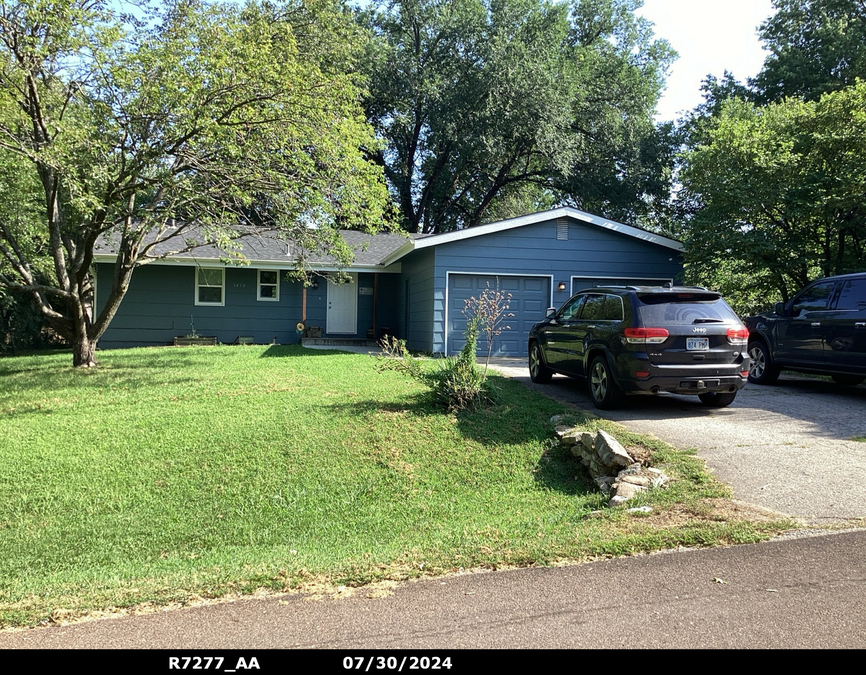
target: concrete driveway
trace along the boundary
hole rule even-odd
[[[549,396],[620,423],[633,431],[651,434],[679,448],[696,448],[720,480],[734,487],[735,498],[800,518],[811,524],[827,524],[866,517],[866,385],[845,388],[828,380],[803,377],[784,373],[776,386],[747,385],[730,407],[716,410],[703,406],[696,397],[669,395],[629,397],[622,410],[598,412],[587,395],[585,381],[556,375],[549,385],[531,384],[525,359],[500,359],[495,362],[495,369]]]

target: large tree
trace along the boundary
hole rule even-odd
[[[682,198],[690,202],[694,210],[687,237],[687,259],[693,278],[717,283],[726,278],[741,280],[749,290],[777,294],[783,299],[814,278],[866,268],[866,83],[861,82],[853,87],[825,95],[815,102],[790,99],[761,107],[737,98],[725,102],[707,130],[704,143],[688,154],[682,174]]]
[[[653,40],[649,24],[634,15],[638,0],[582,0],[564,4],[543,0],[405,0],[382,3],[361,16],[375,34],[366,66],[371,81],[367,114],[386,146],[378,155],[405,228],[411,232],[438,232],[472,226],[530,208],[564,202],[604,210],[643,198],[645,190],[657,189],[656,177],[647,175],[647,166],[658,167],[670,157],[665,145],[659,142],[651,120],[672,52],[666,43]]]
[[[117,14],[118,3],[94,0],[0,2],[0,170],[17,172],[18,214],[0,208],[0,287],[32,297],[52,327],[72,344],[75,366],[94,365],[94,348],[122,301],[135,269],[156,259],[156,245],[168,241],[173,253],[210,241],[231,252],[233,239],[253,228],[274,228],[312,248],[321,246],[343,252],[336,227],[370,227],[378,224],[387,198],[379,168],[363,159],[376,142],[360,108],[360,78],[352,70],[364,38],[338,1],[293,0],[280,4],[213,4],[200,0],[175,0],[137,18]],[[110,240],[118,255],[103,310],[95,314],[91,269],[97,240]]]
[[[824,93],[838,90],[853,85],[857,77],[866,79],[866,0],[774,0],[775,14],[761,25],[759,33],[769,54],[761,71],[751,84],[762,102],[777,101],[790,96],[816,100]]]

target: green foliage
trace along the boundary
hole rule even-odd
[[[33,305],[29,298],[16,295],[14,296],[4,293],[0,288],[0,353],[8,352],[14,355],[20,350],[44,348],[61,345],[62,341],[46,324],[44,318]]]
[[[866,7],[861,0],[774,0],[775,14],[763,23],[759,33],[766,49],[770,52],[761,71],[751,84],[762,102],[779,101],[787,97],[796,97],[816,101],[825,93],[836,91],[852,86],[857,78],[866,78]]]
[[[450,411],[457,412],[468,409],[473,409],[485,403],[492,403],[497,400],[496,389],[476,363],[476,351],[481,319],[476,317],[470,319],[464,332],[465,344],[458,356],[445,358],[425,363],[418,360],[407,350],[405,340],[400,340],[388,335],[380,341],[381,352],[377,357],[379,371],[394,370],[402,373],[426,385],[432,394],[433,400]]]
[[[180,0],[164,3],[138,21],[117,12],[114,3],[88,0],[5,3],[0,24],[0,50],[4,63],[0,86],[0,173],[15,165],[17,215],[0,209],[0,286],[33,297],[54,329],[72,341],[76,365],[92,365],[95,345],[114,315],[136,267],[205,242],[217,243],[229,257],[237,257],[233,241],[243,232],[265,228],[278,230],[304,253],[329,253],[345,263],[351,253],[337,232],[342,227],[374,230],[382,221],[387,196],[379,168],[365,160],[361,149],[374,150],[378,144],[361,110],[362,82],[355,65],[366,39],[337,0],[290,0],[280,3],[217,4],[201,0]],[[118,268],[99,316],[94,315],[91,267],[98,238],[107,238],[118,255]],[[42,265],[50,278],[39,281],[33,271]]]
[[[717,275],[734,280],[738,274],[746,294],[761,291],[769,302],[779,296],[784,300],[815,277],[866,269],[866,210],[862,198],[862,187],[866,181],[866,83],[857,83],[854,87],[826,95],[811,103],[792,99],[762,107],[736,98],[726,102],[707,129],[706,142],[687,153],[682,174],[683,200],[690,201],[695,213],[687,232],[687,260],[693,279]],[[734,301],[745,307],[752,302],[743,294]]]
[[[425,370],[423,364],[411,354],[406,345],[406,340],[397,338],[391,335],[387,335],[378,342],[381,352],[376,356],[377,362],[377,369],[381,372],[390,370],[400,372],[416,380],[423,381],[425,374]]]
[[[497,401],[496,389],[487,377],[486,370],[482,371],[476,363],[477,342],[482,319],[474,317],[468,321],[464,335],[465,343],[457,357],[446,358],[439,361],[433,369],[426,374],[426,382],[433,393],[434,399],[451,411],[455,412],[467,409],[474,409],[486,403],[493,403]]]
[[[653,40],[650,25],[632,13],[640,4],[634,0],[584,0],[565,3],[542,0],[407,0],[383,3],[359,16],[375,35],[364,67],[370,79],[367,116],[387,146],[375,156],[383,168],[405,228],[411,232],[443,232],[520,214],[561,202],[617,215],[643,213],[650,193],[667,192],[665,165],[670,156],[652,124],[652,114],[662,86],[662,78],[673,54],[666,42]]]
[[[678,130],[685,152],[677,206],[687,246],[686,280],[719,289],[742,315],[769,308],[816,277],[866,269],[862,189],[866,168],[863,84],[857,79],[866,77],[866,10],[860,0],[773,0],[777,12],[761,26],[760,34],[770,52],[760,73],[745,87],[728,73],[720,80],[709,77],[704,86],[706,102],[691,113]]]

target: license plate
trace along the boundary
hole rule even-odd
[[[700,351],[709,349],[709,339],[705,337],[701,338],[687,338],[687,342],[686,346],[687,350],[692,351]]]

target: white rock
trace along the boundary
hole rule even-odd
[[[595,440],[595,449],[601,456],[608,452],[612,457],[612,462],[620,466],[626,467],[634,464],[634,460],[619,442],[609,434],[603,430],[599,430]]]

